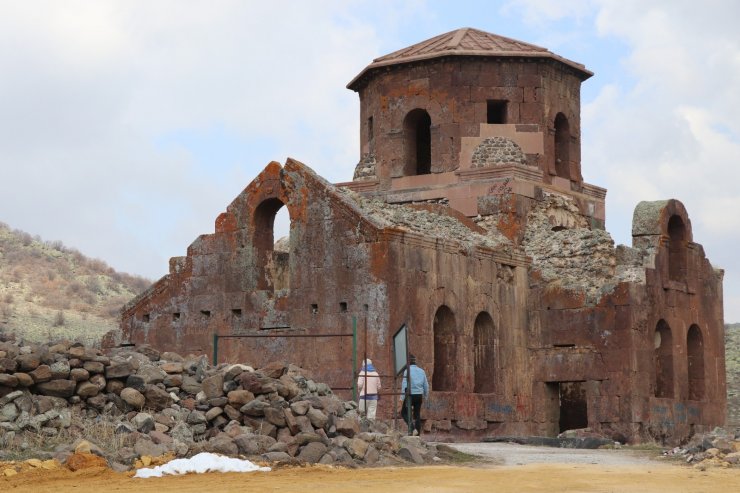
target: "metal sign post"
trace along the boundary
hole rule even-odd
[[[404,323],[393,336],[394,362],[394,388],[395,386],[395,380],[405,369],[406,373],[406,387],[404,395],[404,400],[402,406],[406,405],[406,412],[408,428],[408,435],[412,433],[411,401],[410,394],[411,383],[409,361],[408,326]]]

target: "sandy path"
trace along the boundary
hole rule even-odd
[[[470,466],[437,466],[365,469],[339,469],[322,466],[285,468],[266,473],[216,473],[147,479],[136,479],[101,468],[84,470],[75,473],[62,469],[48,471],[30,470],[8,478],[0,477],[0,492],[71,492],[92,493],[135,492],[139,493],[238,492],[321,492],[332,493],[361,491],[414,493],[419,492],[560,492],[634,492],[638,493],[679,492],[695,493],[740,492],[740,469],[712,469],[702,472],[687,466],[653,461],[625,451],[579,451],[498,444],[468,444],[455,446],[462,449],[472,446],[484,449],[484,454],[500,462],[514,461],[525,465],[499,465],[487,463]],[[584,460],[596,460],[596,464],[584,463]]]
[[[714,469],[702,472],[686,467],[662,465],[656,468],[641,466],[563,465],[530,465],[521,466],[457,467],[446,466],[349,470],[313,467],[284,469],[266,473],[223,474],[218,473],[147,479],[135,479],[103,469],[89,470],[73,473],[62,470],[39,473],[23,473],[13,477],[0,479],[0,491],[11,492],[132,492],[142,493],[186,492],[321,492],[332,493],[362,491],[385,492],[510,492],[515,491],[519,493],[568,491],[573,492],[668,492],[715,493],[719,491],[740,491],[740,470]]]

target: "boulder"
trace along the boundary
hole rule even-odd
[[[327,447],[323,443],[317,442],[311,442],[301,448],[299,453],[297,459],[304,462],[313,464],[318,463],[323,456],[327,451]]]
[[[155,425],[155,422],[151,414],[142,412],[135,415],[131,421],[134,427],[140,432],[146,434],[153,430]]]
[[[353,438],[345,442],[344,448],[349,452],[352,457],[356,459],[360,459],[364,458],[369,446],[367,442],[358,438]]]
[[[328,416],[318,409],[310,408],[306,415],[309,419],[313,427],[317,429],[324,429],[328,422]]]
[[[75,393],[84,399],[97,395],[100,391],[99,387],[90,381],[80,382],[77,386]]]
[[[88,371],[83,368],[72,368],[69,373],[69,379],[76,381],[84,381],[89,379],[90,375]]]
[[[423,464],[424,462],[423,458],[416,448],[412,446],[400,448],[397,455],[406,461],[411,462],[417,464]]]
[[[239,452],[239,448],[233,439],[224,433],[221,433],[208,441],[208,449],[213,452],[229,456],[236,456]]]
[[[235,390],[230,392],[229,392],[227,396],[229,404],[237,408],[239,408],[245,404],[252,401],[255,397],[253,393],[246,390]]]
[[[264,415],[266,420],[278,427],[286,427],[286,422],[285,417],[282,409],[271,406],[264,408]]]
[[[223,409],[219,407],[213,407],[206,412],[205,416],[207,421],[211,421],[215,419],[217,417],[222,415],[223,413]]]
[[[162,383],[167,376],[167,373],[160,368],[151,364],[141,365],[136,374],[136,375],[143,378],[145,384],[155,384]]]
[[[172,404],[172,400],[168,392],[154,385],[148,385],[144,393],[144,396],[146,400],[146,406],[155,410],[159,411],[168,407]]]
[[[49,365],[41,364],[35,369],[29,372],[35,383],[42,383],[50,381],[52,378],[52,374]]]
[[[311,407],[310,403],[306,401],[296,401],[298,402],[291,403],[290,407],[292,412],[296,415],[305,415]]]
[[[189,375],[183,375],[183,380],[181,386],[180,386],[182,390],[189,394],[194,395],[198,394],[202,390],[202,386],[197,380],[197,379]]]
[[[83,368],[92,374],[103,373],[106,369],[103,363],[96,361],[89,360],[83,362]]]
[[[0,373],[0,386],[10,387],[13,388],[18,386],[18,379],[16,376],[8,374]]]
[[[133,373],[133,369],[131,363],[128,361],[122,361],[114,359],[110,361],[110,366],[105,368],[105,374],[106,378],[123,378],[128,376]]]
[[[75,394],[77,383],[73,381],[60,379],[61,380],[53,380],[46,382],[37,384],[36,387],[39,393],[46,396],[68,398]]]
[[[347,418],[338,418],[335,422],[336,431],[341,434],[349,438],[353,438],[359,431],[359,425],[357,421],[353,419]]]
[[[121,399],[132,408],[138,410],[143,408],[146,400],[143,394],[141,394],[138,390],[131,388],[126,387],[122,390],[120,394]]]
[[[265,416],[265,409],[270,407],[269,403],[256,399],[249,402],[240,408],[240,412],[249,416],[258,417]]]
[[[18,386],[23,387],[28,387],[32,386],[34,382],[33,381],[32,377],[27,373],[19,372],[17,372],[13,374],[18,380]]]
[[[144,377],[140,375],[133,374],[126,377],[126,387],[133,388],[143,393],[146,389],[146,382]]]
[[[223,389],[224,381],[223,374],[219,373],[204,379],[202,382],[202,389],[208,399],[218,398],[224,395]]]
[[[168,374],[181,374],[183,371],[183,366],[181,362],[165,362],[160,366],[161,370],[162,370]]]

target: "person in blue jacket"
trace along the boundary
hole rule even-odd
[[[416,365],[416,357],[413,355],[409,355],[409,361],[410,393],[412,417],[408,416],[408,403],[404,400],[401,413],[403,417],[410,429],[412,423],[409,421],[413,418],[413,435],[419,435],[421,432],[421,408],[423,399],[428,397],[429,391],[429,385],[425,371]],[[406,379],[407,372],[404,372],[402,384],[402,394],[401,398],[405,400],[407,382]]]

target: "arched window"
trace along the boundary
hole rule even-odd
[[[692,325],[689,329],[687,336],[688,379],[689,387],[689,400],[699,400],[703,399],[705,392],[704,350],[703,345],[703,337],[701,331],[697,325]]]
[[[674,394],[673,346],[671,329],[664,320],[660,320],[657,325],[654,335],[655,389],[655,397],[672,398]]]
[[[485,311],[479,313],[474,322],[474,393],[491,393],[495,391],[495,343],[494,324],[490,315]]]
[[[291,221],[285,212],[278,213],[282,210],[285,211],[283,202],[275,197],[264,200],[255,210],[254,223],[253,244],[256,250],[257,280],[257,288],[261,290],[278,290],[289,289],[290,279],[289,261],[290,257],[290,238],[280,238],[276,246],[275,239],[276,215],[278,219],[277,224],[278,231],[286,229],[286,223]]]
[[[404,176],[431,174],[431,119],[428,113],[422,109],[414,109],[404,118],[404,133],[405,157]]]
[[[681,217],[677,215],[672,215],[668,223],[669,247],[669,279],[676,281],[684,281],[686,272],[686,228]]]
[[[442,305],[438,309],[434,317],[433,329],[434,339],[434,370],[432,382],[432,388],[437,391],[452,391],[456,390],[456,360],[455,356],[456,344],[456,333],[455,316],[449,307]]]
[[[563,178],[570,179],[570,134],[569,123],[566,116],[562,113],[557,113],[554,124],[555,128],[555,167],[556,175]]]

